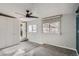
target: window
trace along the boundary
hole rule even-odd
[[[43,33],[52,33],[57,34],[61,32],[61,20],[60,22],[61,18],[61,14],[60,16],[58,15],[59,16],[45,18],[44,19],[42,22],[43,26]]]
[[[37,32],[37,25],[29,25],[28,28],[28,32]]]
[[[49,23],[45,23],[44,25],[43,23],[43,31],[44,33],[48,33],[50,29],[49,28]]]
[[[32,32],[32,25],[29,25],[28,32]]]
[[[37,32],[37,26],[36,25],[32,25],[32,32]]]

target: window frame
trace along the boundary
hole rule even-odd
[[[31,25],[28,25],[28,33],[36,33],[37,31],[37,25],[35,24]],[[29,26],[31,26],[31,31],[29,31]],[[35,30],[34,27],[34,26],[36,26]]]
[[[43,25],[45,24],[48,23],[49,24],[49,29],[50,30],[46,33],[57,34],[61,34],[61,19],[62,15],[57,15],[55,16],[47,17],[43,18],[42,22],[42,32],[46,34],[44,30],[43,31],[44,27]],[[50,24],[55,23],[53,22],[49,22],[51,21],[48,22],[49,19],[51,20],[55,20],[54,19],[58,22],[59,22],[58,29],[59,32],[51,32],[51,25]],[[58,20],[58,21],[57,21],[57,20]],[[46,23],[45,23],[45,22],[46,22]]]

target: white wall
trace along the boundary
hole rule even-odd
[[[30,24],[37,24],[38,26],[38,32],[36,33],[28,33],[27,36],[29,40],[40,43],[46,43],[58,46],[62,47],[66,47],[74,49],[76,49],[76,19],[75,12],[75,8],[78,8],[73,6],[77,6],[74,4],[37,4],[36,7],[38,7],[33,10],[36,11],[35,15],[37,15],[42,18],[49,16],[58,15],[59,14],[63,14],[63,16],[61,20],[61,27],[62,35],[47,34],[42,33],[41,20],[42,19],[37,19],[37,21],[35,21],[27,22],[28,25],[27,26]]]
[[[19,39],[20,41],[19,36],[19,21],[15,19],[10,18],[2,16],[0,16],[0,48],[2,48],[15,44],[19,43]]]

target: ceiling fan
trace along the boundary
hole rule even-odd
[[[36,16],[32,16],[32,12],[31,12],[28,10],[26,10],[26,14],[25,15],[17,12],[15,13],[21,15],[27,18],[39,18]]]

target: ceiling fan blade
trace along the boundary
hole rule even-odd
[[[3,16],[13,18],[17,18],[3,13],[0,13],[0,16]]]
[[[27,18],[39,18],[35,16],[34,16],[30,16]]]
[[[25,15],[21,13],[15,12],[17,14],[22,16],[26,16]]]

